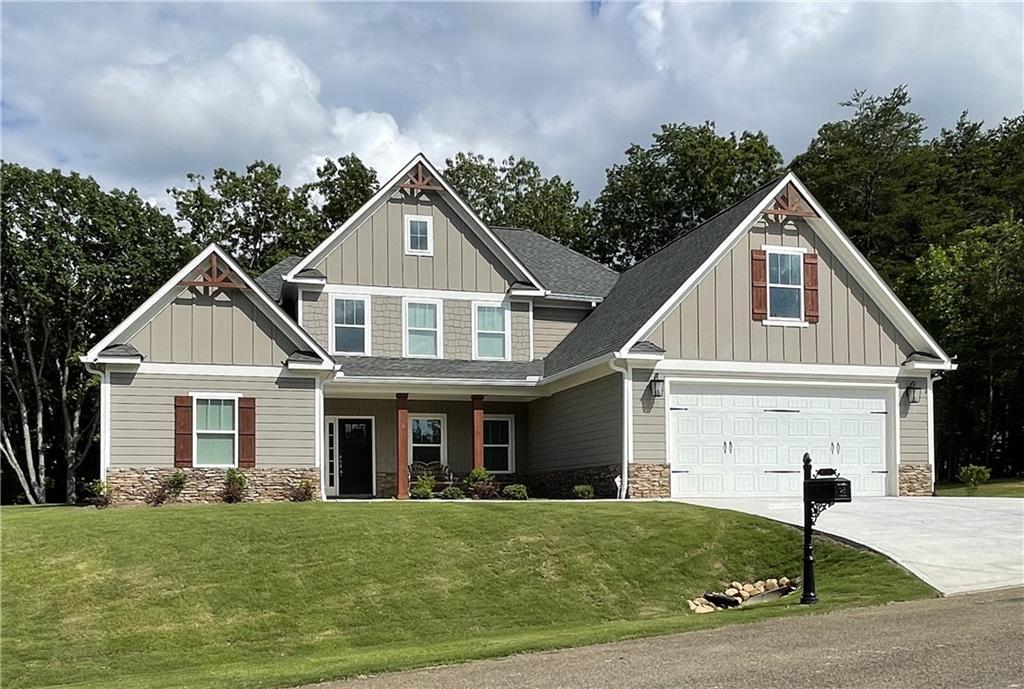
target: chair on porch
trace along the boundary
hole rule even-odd
[[[434,487],[434,492],[438,493],[455,483],[455,479],[449,467],[439,462],[413,462],[410,467],[410,485],[413,485],[421,476],[432,476],[435,482]]]

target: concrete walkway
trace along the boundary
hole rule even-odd
[[[1024,500],[1016,498],[922,497],[855,498],[852,503],[835,505],[823,513],[816,524],[816,530],[864,545],[888,556],[946,595],[990,590],[1024,585]],[[686,499],[688,503],[749,513],[796,525],[803,525],[802,501],[788,498],[716,498],[712,499]]]

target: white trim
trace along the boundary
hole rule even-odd
[[[291,333],[294,342],[300,342],[313,352],[320,356],[326,368],[333,369],[335,365],[327,352],[288,316],[278,304],[269,298],[262,288],[250,278],[232,257],[215,244],[210,244],[169,280],[162,285],[155,293],[88,351],[85,357],[88,361],[96,361],[103,349],[114,343],[132,326],[145,317],[146,323],[153,318],[174,296],[183,289],[179,283],[194,272],[206,259],[215,254],[227,264],[228,269],[244,283],[255,299],[249,298],[259,307],[260,303],[265,307],[264,312],[284,333]]]
[[[376,435],[378,426],[376,422],[376,417],[372,415],[340,415],[331,417],[330,422],[334,424],[335,445],[334,449],[335,455],[334,461],[335,465],[335,497],[342,497],[340,481],[341,461],[339,456],[341,437],[340,429],[337,425],[344,420],[368,420],[371,424],[371,495],[376,497],[377,491],[377,483],[376,479],[377,469],[376,453],[377,445]]]
[[[764,244],[760,248],[767,252],[781,253],[796,254],[803,255],[809,252],[809,248],[803,247]]]
[[[510,303],[506,301],[499,303],[473,301],[471,305],[471,316],[472,356],[474,360],[497,361],[511,361],[511,312]],[[478,347],[478,307],[496,308],[501,306],[503,321],[504,350],[502,357],[484,357],[479,354]],[[498,331],[487,331],[493,334]]]
[[[105,370],[101,373],[100,408],[100,481],[106,481],[107,471],[111,463],[111,399],[110,372]]]
[[[620,484],[618,488],[618,499],[625,499],[628,495],[628,486],[629,466],[632,461],[633,440],[632,435],[633,410],[632,399],[632,371],[628,364],[623,366],[613,360],[608,363],[612,370],[621,373],[623,384],[621,401],[622,411]]]
[[[806,252],[803,248],[797,247],[765,247],[766,281],[766,311],[767,317],[762,321],[765,326],[776,325],[804,327],[808,326],[805,313],[805,300],[803,266],[802,258],[798,272],[799,278],[799,284],[772,283],[770,263],[772,254],[780,255],[803,256]],[[797,289],[799,297],[799,317],[772,316],[771,295],[773,287],[781,289]]]
[[[441,423],[440,461],[443,466],[448,466],[448,459],[447,448],[448,444],[447,417],[447,413],[410,413],[408,417],[409,419],[409,427],[407,441],[409,465],[413,464],[412,421],[416,419],[440,419]],[[424,447],[435,447],[435,445],[420,445]]]
[[[468,379],[446,378],[420,378],[377,376],[371,377],[367,376],[345,377],[340,373],[335,376],[333,382],[349,384],[374,384],[391,383],[415,386],[430,385],[447,385],[485,387],[489,386],[496,387],[537,387],[540,381],[539,377],[533,376],[522,379]]]
[[[525,302],[528,304],[529,342],[529,358],[532,362],[535,358],[534,325],[534,319],[533,300],[529,300]]]
[[[809,327],[809,323],[803,319],[783,319],[765,319],[761,321],[763,326],[802,327]],[[801,310],[803,310],[803,296],[801,296]]]
[[[432,257],[434,254],[434,243],[433,220],[432,216],[409,214],[403,216],[404,250],[405,255],[424,257]],[[411,223],[415,221],[421,221],[426,223],[427,229],[427,249],[413,249],[411,246]]]
[[[211,364],[192,364],[150,363],[144,362],[138,366],[136,373],[143,374],[202,376],[275,377],[299,377],[300,375],[283,366],[242,366]]]
[[[372,356],[371,333],[371,315],[372,297],[367,294],[348,294],[331,292],[328,300],[329,312],[328,316],[329,330],[328,341],[329,351],[332,355],[349,356]],[[340,325],[335,322],[336,313],[335,302],[338,300],[360,301],[364,308],[364,322],[363,326]],[[364,352],[343,352],[336,349],[336,327],[362,327],[364,331]]]
[[[324,286],[322,291],[327,294],[365,295],[376,296],[393,296],[411,298],[426,298],[474,301],[501,302],[505,300],[508,295],[498,292],[484,292],[449,290],[390,287],[332,283]]]
[[[927,444],[929,465],[932,471],[932,481],[934,486],[935,480],[935,445],[934,410],[933,387],[934,380],[930,375],[927,380],[926,390],[927,398],[927,431],[928,435]]]
[[[820,377],[877,378],[893,381],[901,374],[900,367],[868,366],[822,364],[771,363],[705,360],[666,359],[656,364],[655,369],[660,372],[699,373],[719,373],[748,374],[766,377],[786,375],[802,375]]]
[[[892,412],[891,436],[893,440],[893,465],[890,469],[889,480],[887,487],[887,494],[897,496],[899,495],[899,469],[902,459],[900,430],[901,426],[900,411],[900,402],[903,392],[897,382],[892,388],[891,406]]]
[[[504,471],[498,471],[487,469],[490,474],[514,474],[516,465],[515,450],[516,419],[514,414],[489,414],[485,413],[483,418],[485,422],[488,420],[502,420],[507,421],[509,425],[508,462],[508,469]],[[492,447],[507,447],[504,445],[492,444],[488,445],[485,440],[483,448]]]
[[[433,165],[422,153],[418,153],[407,163],[340,227],[325,239],[284,276],[285,281],[291,282],[298,273],[324,257],[320,255],[325,253],[338,241],[344,241],[346,233],[362,224],[368,214],[379,206],[393,193],[394,189],[412,169],[418,163],[423,164],[435,179],[456,203],[456,211],[463,211],[459,214],[486,239],[499,257],[504,256],[507,261],[506,268],[510,264],[532,283],[541,289],[541,284],[532,274],[464,201],[447,182]]]
[[[403,357],[410,358],[443,359],[443,300],[434,298],[414,298],[408,297],[402,299],[402,345]],[[414,355],[409,353],[408,342],[408,308],[410,304],[433,304],[436,308],[436,354],[432,356],[428,355]],[[427,330],[421,327],[416,330]]]
[[[305,326],[303,322],[303,299],[304,293],[307,291],[299,287],[296,292],[297,296],[296,305],[296,320],[301,328],[305,329]]]
[[[314,398],[314,467],[320,468],[324,450],[324,401],[323,388],[324,382],[322,378],[317,378],[315,383]],[[321,480],[321,488],[323,488],[323,484]]]
[[[326,284],[326,277],[322,278],[302,277],[303,278],[296,277],[288,281],[290,284],[305,285],[317,285],[321,286]]]
[[[903,368],[912,371],[949,371],[956,370],[958,365],[952,362],[934,362],[910,361],[903,364]]]
[[[224,468],[228,465],[214,464],[200,464],[198,454],[198,437],[199,431],[197,425],[197,404],[199,400],[232,400],[234,409],[233,416],[233,431],[213,430],[203,430],[201,433],[215,435],[231,435],[233,439],[233,459],[232,468],[236,468],[240,465],[238,461],[239,449],[238,433],[239,421],[239,408],[238,401],[243,395],[239,393],[209,392],[188,392],[192,399],[192,466],[196,468]]]

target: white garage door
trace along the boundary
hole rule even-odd
[[[672,469],[672,493],[674,497],[715,496],[800,496],[802,490],[802,455],[809,451],[815,468],[835,467],[843,477],[850,479],[854,496],[886,495],[886,403],[880,392],[822,390],[795,387],[743,388],[730,386],[714,387],[674,384],[669,395],[669,447]]]

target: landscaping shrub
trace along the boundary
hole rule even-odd
[[[465,481],[473,498],[478,499],[493,499],[498,497],[499,492],[498,488],[494,483],[492,476],[487,470],[481,467],[476,467],[467,474]]]
[[[244,497],[244,492],[247,484],[247,480],[244,474],[236,469],[232,468],[227,470],[222,496],[223,501],[227,503],[237,503],[242,501]]]
[[[474,484],[481,482],[489,482],[493,480],[489,472],[485,469],[481,467],[474,467],[467,475],[465,479],[466,484],[472,487]]]
[[[576,499],[593,499],[595,496],[595,492],[593,486],[589,484],[580,484],[574,486],[572,490],[573,494]]]
[[[428,499],[432,497],[433,491],[436,484],[436,480],[434,476],[428,475],[422,475],[417,478],[409,493],[411,498],[416,499]]]
[[[518,484],[511,484],[504,487],[502,494],[506,499],[513,500],[528,500],[528,493],[527,488],[525,485],[517,483]]]
[[[185,472],[179,469],[172,474],[161,479],[155,492],[148,498],[147,502],[152,506],[159,506],[180,496],[187,480],[187,476]]]
[[[288,494],[289,500],[293,502],[306,502],[314,500],[316,492],[314,484],[310,479],[303,479],[298,484],[291,487]]]
[[[113,502],[112,497],[112,491],[108,483],[98,480],[90,483],[86,486],[88,495],[86,500],[88,504],[92,505],[100,509],[110,506]]]
[[[463,499],[465,496],[462,490],[456,486],[448,486],[441,492],[440,497],[446,500],[456,500]]]
[[[991,476],[990,468],[976,465],[967,465],[959,469],[958,476],[958,480],[965,484],[968,491],[972,493],[976,492],[979,485],[988,481]]]

